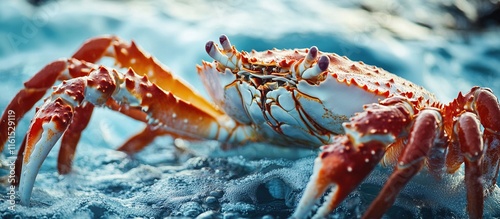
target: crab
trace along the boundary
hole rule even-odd
[[[214,62],[204,62],[195,68],[213,101],[207,100],[184,81],[176,77],[156,59],[140,49],[133,41],[129,44],[114,36],[95,37],[89,40],[70,58],[57,60],[47,65],[25,84],[4,111],[0,128],[0,150],[8,140],[10,112],[16,112],[14,124],[42,98],[50,87],[62,80],[36,111],[19,151],[15,170],[21,204],[29,205],[32,188],[40,166],[56,142],[62,137],[57,169],[62,175],[70,172],[78,141],[90,118],[95,106],[107,107],[147,124],[143,130],[131,138],[117,150],[133,154],[147,146],[155,137],[166,135],[191,140],[207,139],[220,141],[228,149],[251,142],[263,142],[285,147],[302,147],[322,150],[314,162],[314,170],[292,218],[304,218],[313,213],[315,218],[324,217],[337,207],[364,179],[378,164],[394,166],[394,170],[378,195],[364,214],[363,218],[379,218],[391,207],[400,191],[423,168],[438,178],[455,173],[464,162],[468,215],[472,218],[482,218],[484,197],[495,188],[499,169],[500,151],[500,108],[498,100],[490,89],[475,87],[446,104],[440,103],[434,95],[417,85],[377,67],[353,61],[333,53],[320,52],[315,46],[306,49],[239,52],[230,42],[226,35],[219,37],[220,46],[210,40],[204,48]],[[116,69],[96,64],[105,56],[115,60]],[[323,204],[314,212],[313,207],[326,194]]]

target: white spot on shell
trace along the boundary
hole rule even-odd
[[[353,170],[351,166],[350,166],[346,168],[348,169],[347,170],[348,172],[352,172]]]

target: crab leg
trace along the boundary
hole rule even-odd
[[[217,109],[209,102],[184,82],[173,76],[171,72],[158,61],[148,53],[144,52],[132,41],[129,45],[119,38],[114,36],[107,37],[99,37],[93,38],[85,42],[82,46],[72,57],[77,59],[95,63],[105,56],[113,58],[118,66],[126,68],[132,68],[137,75],[144,76],[148,76],[149,81],[155,84],[162,89],[174,93],[180,98],[193,104],[206,109],[206,111],[212,115],[222,115],[223,113]]]
[[[174,132],[170,132],[162,129],[158,129],[151,126],[147,125],[142,131],[131,137],[121,146],[116,150],[122,151],[128,154],[134,154],[140,151],[145,147],[151,143],[156,137],[164,135],[169,135],[175,138],[182,138],[190,140],[200,140],[198,139],[192,139]],[[106,106],[136,120],[148,123],[148,115],[140,109],[136,108],[128,107],[123,107],[116,102],[112,99],[109,99]]]
[[[8,120],[8,112],[11,111],[15,112],[16,116],[14,117],[15,123],[13,124],[18,124],[19,120],[24,116],[24,114],[32,108],[36,102],[40,100],[45,94],[47,90],[54,84],[57,79],[63,72],[67,67],[66,61],[60,60],[52,63],[46,66],[41,70],[31,79],[24,83],[25,88],[18,92],[16,95],[6,108],[2,116],[1,121],[2,125],[0,127],[0,151],[2,151],[8,137],[7,135],[8,131],[7,130],[8,126],[5,124]]]
[[[125,143],[116,150],[124,152],[130,154],[134,154],[142,150],[146,146],[150,144],[157,136],[161,136],[165,133],[163,130],[159,129],[154,129],[154,128],[150,126],[146,126],[143,130],[135,135],[128,139],[126,143]]]
[[[344,198],[357,187],[381,160],[388,145],[396,141],[396,137],[410,124],[414,111],[410,104],[404,99],[400,98],[391,98],[383,101],[379,104],[375,104],[366,106],[365,111],[352,117],[350,122],[344,124],[346,135],[340,136],[336,138],[333,144],[324,146],[323,151],[316,160],[313,174],[299,203],[295,212],[292,217],[295,218],[305,218],[311,210],[313,205],[321,198],[323,193],[330,187],[332,187],[331,192],[327,197],[325,201],[315,214],[314,218],[323,218],[336,207],[337,207]]]
[[[28,204],[34,181],[40,167],[43,161],[48,154],[52,147],[60,137],[68,125],[73,115],[73,110],[67,103],[73,100],[65,100],[63,97],[53,100],[46,101],[44,105],[38,110],[29,128],[26,138],[26,143],[23,160],[21,177],[19,186],[20,198],[22,204]]]
[[[411,129],[408,142],[401,155],[394,171],[375,200],[372,203],[363,216],[363,218],[381,218],[384,213],[392,206],[398,194],[411,179],[423,167],[425,159],[436,141],[444,141],[443,135],[443,131],[440,125],[441,120],[441,116],[437,111],[431,110],[423,110],[418,115]]]
[[[2,124],[7,120],[7,113],[10,109],[16,113],[15,124],[18,124],[18,122],[24,115],[28,111],[33,107],[35,103],[41,99],[49,88],[58,80],[73,78],[87,75],[93,65],[84,62],[95,62],[103,56],[108,48],[116,38],[106,37],[102,37],[100,38],[95,38],[88,41],[71,57],[74,59],[55,61],[47,65],[24,84],[25,88],[18,92],[14,98],[7,107],[4,112],[1,119]],[[7,137],[6,125],[0,126],[0,151],[2,151],[8,136]]]
[[[483,164],[482,162],[483,168],[482,167],[484,186],[486,186],[487,191],[491,192],[492,189],[494,189],[497,182],[500,164],[500,136],[489,131],[485,130],[483,133],[483,141],[486,148],[483,159]]]
[[[0,151],[2,151],[8,136],[6,136],[8,125],[3,125],[7,120],[7,112],[12,111],[16,113],[15,122],[14,124],[18,124],[19,120],[24,116],[26,112],[30,110],[45,94],[50,87],[58,80],[73,78],[87,75],[94,65],[85,62],[94,62],[102,57],[113,40],[113,38],[96,38],[89,41],[71,57],[73,59],[55,61],[47,65],[24,84],[25,88],[18,92],[16,95],[6,108],[1,119],[2,124],[0,127]],[[65,145],[73,144],[66,141],[72,138],[67,138],[63,139],[62,144]],[[71,135],[71,131],[67,134]],[[75,147],[77,145],[69,147]]]
[[[141,51],[133,41],[130,45],[125,43],[117,37],[100,37],[93,38],[84,43],[80,49],[72,56],[72,59],[56,61],[46,66],[31,79],[25,83],[25,88],[18,93],[5,110],[1,120],[3,124],[7,121],[8,112],[13,111],[16,113],[15,124],[42,98],[46,92],[57,80],[61,80],[87,76],[91,70],[95,65],[86,62],[98,62],[102,57],[107,56],[114,58],[117,65],[124,67],[131,67],[137,71],[139,75],[148,75],[150,81],[156,84],[162,89],[176,93],[176,96],[204,109],[208,113],[215,117],[223,115],[221,111],[217,109],[183,82],[173,77],[172,74],[155,59],[146,53]],[[61,174],[68,173],[71,169],[71,164],[80,134],[85,128],[92,113],[90,106],[83,110],[75,109],[77,118],[74,119],[81,122],[73,123],[64,134],[61,144],[61,150],[58,160],[58,169]],[[128,152],[132,153],[137,151],[144,147],[158,135],[175,134],[168,132],[160,132],[148,133],[142,132],[129,140],[119,149],[129,148]],[[0,128],[0,151],[2,150],[8,137],[7,134],[7,125],[1,125]],[[139,116],[141,110],[127,110],[124,114],[141,121],[146,121],[144,113]],[[138,141],[138,139],[151,139],[148,141]],[[135,145],[133,151],[131,148],[131,142]],[[18,153],[23,153],[22,146]]]
[[[475,97],[474,106],[475,112],[484,128],[483,135],[483,141],[486,148],[483,161],[483,173],[484,185],[489,187],[488,189],[494,188],[498,176],[500,157],[500,118],[497,116],[500,115],[500,105],[497,98],[493,94],[491,90],[482,88],[473,88],[471,92],[473,92]]]
[[[146,76],[140,78],[130,69],[124,76],[116,72],[102,67],[93,71],[87,76],[64,81],[45,102],[36,113],[28,130],[24,154],[19,188],[22,205],[28,204],[34,180],[43,161],[55,143],[77,116],[75,110],[85,106],[85,104],[92,104],[98,106],[106,105],[110,99],[130,107],[139,107],[147,114],[150,127],[154,129],[159,129],[177,133],[182,136],[217,140],[225,142],[242,142],[253,137],[252,128],[245,126],[240,126],[228,117],[214,117],[202,109],[161,89],[149,81]]]
[[[77,143],[81,136],[81,132],[87,125],[90,119],[91,114],[94,107],[92,104],[87,104],[84,106],[74,108],[74,114],[73,121],[69,125],[67,129],[64,133],[61,141],[61,145],[58,157],[58,163],[57,167],[60,174],[66,174],[70,172],[72,168],[72,163],[74,156],[76,148]],[[18,185],[19,183],[20,176],[22,172],[22,165],[23,155],[25,150],[26,142],[28,135],[26,135],[19,149],[16,161],[15,170],[15,174],[16,180],[11,184]]]
[[[144,130],[129,138],[126,143],[125,143],[116,150],[122,151],[128,154],[133,154],[141,150],[153,141],[157,136],[161,135],[161,133],[157,133],[158,129],[154,129],[148,125],[144,129]],[[144,112],[139,109],[135,108],[127,107],[123,107],[113,99],[109,99],[106,104],[110,108],[121,113],[126,115],[131,118],[141,121],[147,124],[148,115]]]
[[[58,163],[57,167],[60,174],[66,174],[70,172],[72,168],[72,162],[75,154],[76,148],[81,136],[82,131],[85,129],[89,122],[95,105],[89,104],[85,104],[82,106],[74,108],[74,115],[72,121],[62,137],[60,149],[58,157]]]
[[[467,199],[468,203],[467,207],[470,218],[480,218],[483,216],[484,188],[490,189],[495,185],[498,174],[498,161],[500,154],[500,120],[498,116],[500,113],[500,106],[497,99],[489,89],[474,87],[467,96],[473,96],[472,100],[469,105],[474,113],[467,112],[462,114],[455,125],[455,134],[457,135],[465,163],[465,181],[467,188]],[[484,128],[484,134],[481,133],[479,122]]]
[[[3,117],[6,117],[8,111],[13,111],[16,113],[15,124],[32,108],[34,104],[40,100],[45,94],[47,89],[58,80],[65,78],[81,77],[89,73],[95,65],[74,59],[68,59],[66,60],[58,60],[48,65],[41,70],[31,79],[25,83],[25,88],[18,92],[18,93],[4,111]],[[88,122],[84,121],[89,119],[92,112],[92,108],[87,107],[85,113],[80,113],[77,115],[86,114],[88,118],[84,119],[78,119],[79,123],[74,123],[72,126],[64,135],[68,135],[68,137],[64,137],[61,142],[62,149],[60,153],[58,169],[61,173],[65,173],[69,172],[73,155],[69,156],[72,153],[66,153],[66,149],[74,151],[77,142],[81,132]],[[0,150],[3,149],[6,140],[6,136],[2,135],[8,131],[1,131],[8,127],[5,125],[0,126],[0,127]],[[15,173],[17,178],[19,178],[21,165],[17,165]],[[24,153],[24,144],[19,148],[18,155]],[[66,158],[61,157],[61,154],[69,154]]]
[[[483,154],[483,141],[482,141],[479,121],[473,113],[467,112],[461,115],[455,125],[455,133],[458,137],[460,144],[460,148],[465,159],[465,182],[467,189],[467,202],[468,200],[467,208],[470,218],[482,218],[483,212],[483,186],[481,181],[482,171],[481,167]]]
[[[303,196],[292,218],[305,218],[311,210],[312,206],[319,200],[328,188],[331,188],[330,193],[325,200],[325,202],[318,210],[313,218],[324,218],[347,197],[372,170],[376,166],[383,156],[384,152],[385,144],[376,140],[363,143],[356,146],[354,146],[347,136],[341,136],[335,140],[334,144],[325,146],[324,150],[315,161],[314,172],[307,186]]]

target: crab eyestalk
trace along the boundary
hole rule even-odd
[[[293,69],[295,70],[297,74],[301,75],[303,78],[303,74],[306,70],[310,69],[317,60],[318,58],[318,50],[316,46],[312,46],[308,51],[308,52],[306,56],[302,61],[297,63],[295,68]]]
[[[219,39],[220,43],[221,44],[223,48],[222,53],[219,49],[217,45],[212,41],[207,42],[205,46],[206,51],[209,55],[211,57],[222,65],[231,69],[239,69],[240,65],[241,65],[240,54],[231,44],[229,40],[226,35],[221,35]]]
[[[319,76],[320,74],[328,69],[330,61],[328,57],[326,56],[321,56],[318,61],[317,64],[308,69],[307,69],[302,72],[301,73],[301,77],[307,79],[313,79]]]

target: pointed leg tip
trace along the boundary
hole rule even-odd
[[[313,173],[310,178],[305,189],[303,194],[297,206],[296,207],[294,212],[291,218],[305,218],[310,215],[314,206],[320,199],[323,194],[326,190],[328,186],[328,184],[320,173],[323,168],[323,164],[322,159],[316,157],[314,164],[314,168]]]
[[[30,176],[26,176],[26,172],[27,171],[23,170],[22,176],[20,179],[19,184],[19,188],[18,193],[19,191],[20,204],[24,206],[29,206],[31,197],[32,189],[33,189],[34,179]]]

